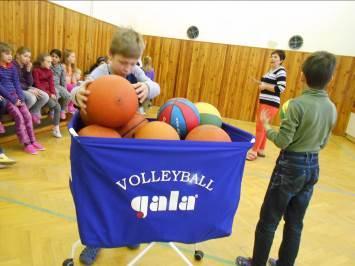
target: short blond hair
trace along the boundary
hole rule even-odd
[[[0,42],[0,53],[4,53],[7,52],[5,53],[9,52],[12,53],[12,47],[8,44],[4,42]]]
[[[31,50],[29,48],[23,46],[19,47],[16,51],[16,57],[24,54],[28,52],[31,53]]]
[[[142,35],[132,29],[126,28],[120,28],[113,36],[110,48],[110,54],[113,55],[117,55],[115,54],[121,55],[128,58],[133,58],[138,59],[142,55],[144,48],[144,43]]]

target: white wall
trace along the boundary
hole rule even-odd
[[[311,52],[318,50],[326,50],[341,55],[355,56],[355,2],[302,1],[286,2],[269,1],[235,2],[183,1],[166,2],[154,1],[111,1],[52,1],[78,11],[119,26],[131,26],[143,34],[183,39],[187,39],[186,32],[188,26],[195,25],[199,27],[200,33],[198,40],[203,41],[261,47],[288,49],[288,41],[291,36],[297,34],[301,35],[304,40],[304,46],[299,50]]]
[[[67,7],[68,8],[76,11],[87,15],[92,16],[92,11],[91,9],[93,5],[92,1],[49,1],[56,4]]]

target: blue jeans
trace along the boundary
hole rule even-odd
[[[313,186],[317,183],[319,174],[318,153],[304,153],[281,151],[276,163],[261,209],[259,221],[256,228],[253,255],[253,266],[265,266],[268,259],[275,232],[283,215],[285,222],[282,242],[279,251],[279,256],[277,265],[284,266],[293,266],[298,253],[303,225],[303,220],[313,192]]]

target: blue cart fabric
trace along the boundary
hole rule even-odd
[[[169,242],[194,243],[227,236],[231,234],[233,221],[240,198],[241,182],[245,164],[246,153],[252,145],[253,136],[247,132],[223,123],[223,128],[231,137],[233,143],[127,139],[118,139],[72,136],[70,157],[72,178],[70,184],[75,206],[80,237],[83,244],[94,247],[117,247],[150,242]],[[77,112],[68,126],[78,132],[83,125]]]

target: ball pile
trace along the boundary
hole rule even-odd
[[[87,89],[90,93],[88,96],[86,113],[81,112],[80,117],[86,126],[77,133],[81,136],[92,137],[115,138],[129,138],[144,139],[167,140],[177,140],[184,139],[188,141],[198,141],[231,142],[230,136],[222,129],[222,119],[218,109],[209,103],[199,102],[195,104],[184,98],[174,98],[169,100],[159,109],[157,121],[149,122],[144,116],[137,112],[138,106],[138,98],[136,92],[131,84],[125,79],[116,75],[108,75],[99,78],[89,84]]]

